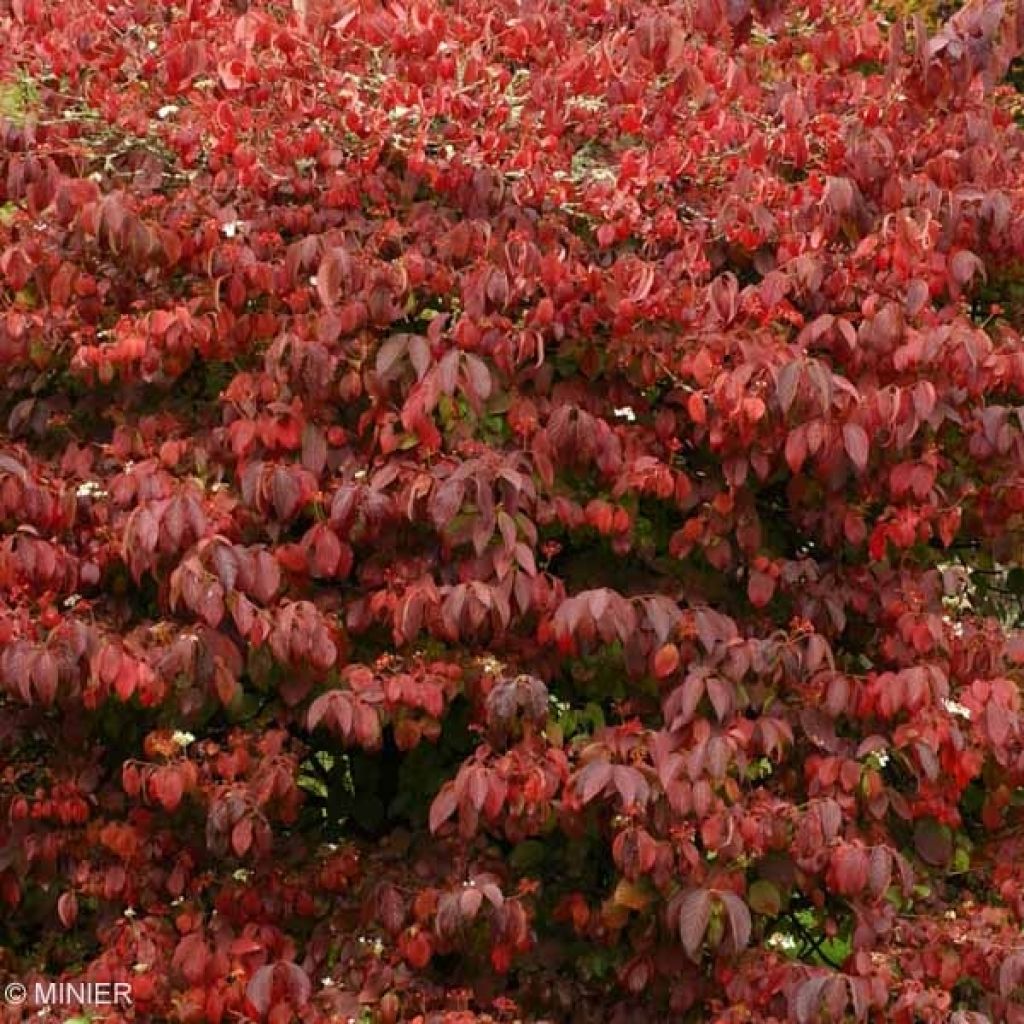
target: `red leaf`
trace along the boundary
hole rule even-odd
[[[738,952],[744,949],[749,944],[752,927],[752,921],[750,911],[745,902],[734,892],[727,890],[718,893],[718,898],[725,908],[734,950]]]
[[[794,475],[799,474],[807,457],[808,451],[807,433],[805,427],[801,426],[788,433],[785,448],[785,457],[790,470]]]
[[[849,422],[843,425],[843,437],[845,450],[851,461],[860,473],[867,469],[869,454],[869,438],[863,427],[855,423]]]
[[[236,823],[232,830],[231,839],[231,846],[237,857],[243,857],[251,847],[253,838],[253,826],[252,819],[247,816]]]
[[[965,249],[955,253],[950,261],[950,277],[958,288],[962,288],[968,285],[977,272],[984,276],[984,265],[977,255]]]
[[[705,889],[695,889],[683,896],[679,904],[678,921],[680,938],[684,949],[691,960],[698,962],[706,931],[709,925],[712,901],[710,890]]]
[[[944,867],[949,861],[952,856],[953,848],[952,840],[949,828],[932,819],[921,819],[915,824],[914,835],[914,844],[919,855],[927,864],[937,867]]]
[[[755,569],[750,572],[747,591],[749,599],[754,606],[760,608],[765,606],[771,601],[776,586],[774,578],[769,574]]]
[[[269,965],[260,968],[254,973],[246,988],[246,997],[259,1014],[265,1015],[271,1004],[273,988],[274,967]]]
[[[58,917],[65,928],[71,928],[74,924],[77,918],[78,910],[78,903],[76,894],[71,890],[65,892],[59,897],[57,905]]]
[[[654,656],[653,663],[653,674],[658,679],[665,679],[676,671],[680,663],[680,653],[677,646],[671,642],[658,649]]]
[[[429,814],[429,829],[435,834],[440,828],[454,813],[458,804],[458,800],[453,782],[447,782],[440,790],[432,803]]]
[[[166,811],[174,811],[180,804],[183,796],[184,788],[183,779],[176,768],[165,768],[158,771],[152,778],[152,784],[155,798]]]
[[[301,492],[298,483],[288,470],[279,466],[273,470],[270,483],[271,491],[271,497],[276,515],[282,521],[288,521],[298,509],[301,502]]]
[[[611,781],[613,773],[613,767],[610,763],[603,761],[597,761],[586,765],[580,772],[577,779],[577,786],[582,804],[587,804],[597,796]]]

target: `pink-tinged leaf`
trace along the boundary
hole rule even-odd
[[[210,951],[201,935],[194,932],[184,936],[178,944],[172,958],[172,967],[182,975],[186,981],[193,984],[198,983],[203,977],[210,955]]]
[[[617,765],[612,770],[613,783],[621,798],[624,809],[629,810],[635,807],[647,805],[650,795],[650,788],[642,773],[637,768],[627,765]]]
[[[991,701],[985,706],[984,719],[985,729],[994,748],[1002,748],[1010,736],[1011,730],[1011,721],[1009,712],[1003,705],[995,701]]]
[[[384,381],[388,381],[398,376],[400,372],[402,359],[409,349],[411,335],[403,333],[399,333],[389,338],[382,344],[377,353],[375,367],[378,376]],[[422,374],[417,377],[421,379]]]
[[[404,926],[406,915],[405,903],[398,889],[393,885],[387,883],[382,885],[377,895],[377,919],[391,936],[397,935]]]
[[[78,904],[77,897],[74,891],[70,890],[63,893],[59,898],[57,904],[58,917],[64,927],[70,929],[74,924],[77,918],[78,912]]]
[[[315,578],[331,578],[337,573],[342,556],[342,543],[328,524],[317,524],[307,536],[308,544],[308,554],[310,574]]]
[[[701,949],[710,920],[712,896],[708,889],[695,889],[683,896],[680,902],[678,916],[678,924],[680,937],[684,950],[692,961],[699,962]]]
[[[238,59],[221,61],[218,67],[218,72],[221,83],[226,91],[236,91],[244,85],[246,71],[244,62]]]
[[[746,948],[750,940],[752,928],[752,921],[750,911],[744,900],[735,893],[729,890],[718,892],[718,898],[725,908],[730,933],[733,943],[734,951],[738,952]]]
[[[804,426],[799,426],[788,434],[785,446],[785,456],[787,464],[794,475],[799,474],[807,457],[808,451],[808,445],[807,432]]]
[[[868,883],[873,895],[877,898],[883,896],[891,885],[892,877],[892,864],[893,860],[891,851],[881,846],[875,846],[870,853],[868,863]]]
[[[787,414],[795,399],[797,392],[804,364],[799,360],[794,360],[784,366],[778,373],[776,379],[776,393],[780,408],[783,414]]]
[[[44,706],[50,706],[55,702],[58,686],[58,668],[56,660],[50,652],[44,649],[38,652],[34,660],[32,671],[32,684],[38,701]]]
[[[293,475],[283,467],[279,466],[273,470],[270,483],[271,497],[276,515],[282,521],[287,521],[297,512],[301,501],[301,492],[298,483]]]
[[[166,811],[175,811],[180,804],[184,793],[184,785],[182,777],[175,768],[166,768],[159,771],[154,778],[156,799]]]
[[[302,442],[302,466],[318,477],[324,470],[327,463],[327,445],[326,436],[322,428],[312,423],[307,423],[303,429]]]
[[[482,401],[486,401],[490,396],[492,388],[492,380],[490,372],[486,364],[478,357],[470,353],[465,353],[463,357],[466,377],[473,394]]]
[[[708,677],[706,681],[706,689],[708,697],[716,716],[721,723],[734,708],[735,690],[734,685],[718,677]]]
[[[816,803],[818,815],[826,843],[839,834],[842,824],[842,811],[838,803],[829,797]]]
[[[920,278],[914,278],[908,283],[906,292],[905,307],[909,316],[916,316],[924,307],[930,296],[928,283]]]
[[[472,886],[464,889],[461,894],[459,902],[459,907],[463,920],[467,922],[474,920],[479,911],[483,900],[483,894],[478,888]]]
[[[246,956],[260,953],[266,948],[265,944],[251,937],[239,937],[231,942],[229,949],[230,953],[234,956]]]
[[[1024,979],[1024,953],[1012,952],[1002,960],[998,974],[998,988],[1001,996],[1006,999],[1013,991],[1019,987]]]
[[[792,1003],[792,1015],[797,1024],[814,1024],[821,1019],[821,1007],[823,990],[830,977],[826,975],[820,975],[809,979],[797,988]]]
[[[236,856],[243,857],[251,847],[253,839],[253,823],[251,818],[247,816],[236,823],[232,830],[231,839],[231,845]]]
[[[246,997],[259,1014],[265,1015],[270,1007],[273,991],[274,966],[267,965],[260,968],[254,973],[246,988]]]
[[[267,551],[260,550],[255,556],[254,561],[251,593],[253,597],[264,604],[268,604],[276,594],[281,584],[281,576],[280,567],[274,557]]]
[[[454,814],[458,804],[458,799],[453,782],[447,782],[440,790],[432,803],[429,814],[429,828],[432,833],[436,833],[445,822]]]
[[[354,283],[354,270],[352,256],[344,248],[334,248],[327,253],[321,261],[316,273],[316,286],[318,297],[325,308],[329,309],[348,296],[349,290]]]
[[[592,801],[611,782],[613,774],[613,766],[605,761],[596,761],[588,764],[581,770],[577,778],[577,787],[581,801],[585,805]]]
[[[959,289],[968,286],[976,273],[985,276],[984,265],[978,256],[968,250],[964,249],[955,253],[950,261],[950,277]]]
[[[843,425],[843,437],[845,450],[851,461],[859,472],[864,472],[867,468],[869,456],[869,441],[867,433],[862,426],[856,423],[849,422]]]
[[[776,584],[774,579],[770,574],[754,569],[750,573],[747,590],[749,600],[756,607],[761,608],[766,606],[771,600],[774,594]]]
[[[134,694],[138,684],[139,674],[137,662],[127,657],[119,658],[118,668],[114,681],[114,690],[120,700],[126,702],[130,700]],[[106,649],[117,653],[113,647]]]

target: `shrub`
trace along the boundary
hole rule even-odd
[[[104,1020],[615,1021],[1010,1021],[1024,1015],[1021,664],[1024,346],[1019,333],[1024,144],[1003,79],[1018,49],[1020,17],[990,3],[968,6],[931,35],[923,19],[890,25],[864,3],[487,2],[314,4],[5,0],[0,10],[0,343],[5,431],[0,452],[0,903],[0,965],[11,977],[131,982],[134,1004]]]

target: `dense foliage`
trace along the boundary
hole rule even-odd
[[[0,969],[7,977],[129,980],[136,1003],[106,1021],[682,1021],[1024,1021],[1024,634],[1024,339],[1024,139],[1006,78],[1024,35],[1024,18],[991,2],[969,5],[944,25],[888,19],[859,0],[785,4],[768,0],[434,0],[230,4],[225,0],[0,0]]]

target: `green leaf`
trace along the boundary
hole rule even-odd
[[[778,888],[774,883],[763,879],[754,882],[749,888],[747,900],[751,909],[756,913],[772,917],[777,916],[781,910],[782,898]]]

